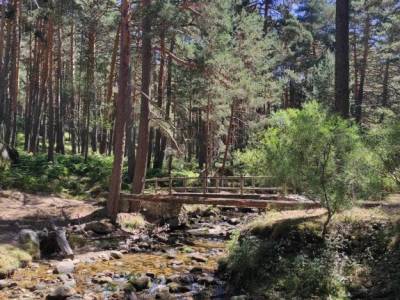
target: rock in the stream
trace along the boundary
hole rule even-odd
[[[190,291],[190,288],[188,287],[175,282],[168,283],[168,287],[170,292],[173,293],[185,293]]]
[[[111,251],[110,254],[111,257],[115,259],[121,259],[123,258],[123,254],[119,251]]]
[[[167,278],[166,281],[168,283],[172,282],[184,284],[190,284],[194,282],[195,280],[194,276],[191,274],[184,274],[180,275],[178,274],[174,274],[176,275],[172,275]]]
[[[229,299],[231,300],[246,300],[249,298],[245,295],[240,295],[238,296],[234,296]]]
[[[201,267],[195,266],[194,267],[190,269],[190,273],[194,274],[198,274],[203,272],[203,269]]]
[[[113,282],[112,278],[108,276],[100,275],[101,276],[97,276],[92,279],[92,282],[96,284],[104,284],[111,283]]]
[[[57,274],[68,274],[73,273],[75,268],[72,260],[65,260],[56,264],[54,271]]]
[[[214,277],[208,275],[204,275],[200,277],[197,280],[198,283],[204,285],[210,285],[214,283],[215,281]]]
[[[28,252],[30,254],[35,258],[40,258],[40,241],[38,233],[32,230],[26,229],[24,229],[19,232],[18,239],[21,248]]]
[[[166,286],[158,286],[155,291],[154,291],[156,295],[156,299],[165,300],[169,300],[176,299],[176,297],[173,297],[170,293],[169,288]]]
[[[89,231],[93,231],[94,233],[101,234],[108,234],[114,231],[114,226],[109,221],[105,220],[100,220],[102,221],[96,221],[86,224],[85,229],[85,230]]]
[[[132,279],[130,282],[136,290],[140,291],[148,288],[149,286],[150,280],[151,279],[147,276],[142,275],[142,276]]]
[[[64,300],[75,295],[76,293],[75,289],[68,286],[62,285],[64,286],[59,286],[55,288],[54,289],[48,296],[47,294],[46,300]]]
[[[240,219],[236,218],[232,218],[228,220],[228,223],[232,225],[238,225],[240,223]]]
[[[192,253],[194,254],[190,254],[188,257],[195,261],[199,262],[203,262],[203,263],[207,262],[207,258],[203,256],[198,253]]]
[[[9,280],[4,279],[6,280],[0,280],[0,290],[7,288],[13,287],[17,286],[17,283],[15,282],[13,282]]]

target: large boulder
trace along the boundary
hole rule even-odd
[[[162,225],[169,225],[170,229],[175,229],[183,227],[188,223],[188,217],[186,212],[183,208],[183,204],[169,203],[150,203],[143,201],[142,204],[142,213],[145,217],[145,218],[151,222],[158,223]]]
[[[65,261],[58,262],[55,266],[54,272],[57,274],[69,274],[73,273],[75,268],[74,264],[72,260],[63,260]]]
[[[32,230],[26,229],[24,229],[19,232],[18,239],[18,241],[20,245],[21,248],[30,254],[33,258],[38,259],[40,258],[40,241],[38,233]]]
[[[115,228],[111,222],[107,220],[102,220],[100,221],[96,221],[86,224],[85,229],[85,230],[89,231],[93,231],[94,233],[104,235],[104,234],[108,234],[114,231]]]

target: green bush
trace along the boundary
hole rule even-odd
[[[86,196],[96,187],[103,191],[107,191],[109,177],[111,173],[112,163],[112,157],[107,157],[94,155],[88,158],[86,162],[83,157],[70,155],[56,155],[54,162],[48,162],[46,154],[31,155],[21,152],[21,159],[19,164],[5,169],[0,172],[0,184],[1,188],[14,188],[29,192],[65,193],[75,196]]]
[[[385,170],[397,184],[397,186],[400,186],[400,118],[394,113],[390,111],[383,111],[383,121],[372,127],[368,135],[368,140],[373,149],[378,155],[384,166]]]
[[[383,179],[377,175],[382,166],[377,156],[365,146],[357,127],[342,119],[327,112],[316,102],[309,102],[301,109],[293,109],[283,110],[273,114],[269,121],[269,127],[258,140],[261,141],[253,148],[238,156],[249,171],[258,170],[259,174],[273,176],[278,183],[287,185],[298,192],[302,192],[319,201],[328,211],[328,221],[336,211],[349,205],[353,199],[374,196],[382,190]]]
[[[335,253],[328,248],[312,231],[289,228],[285,235],[278,238],[261,238],[245,234],[241,236],[236,235],[230,245],[228,259],[221,264],[223,271],[228,277],[229,286],[233,293],[249,291],[254,298],[264,296],[269,299],[343,299],[345,294],[345,287],[335,267]],[[308,241],[303,243],[302,239]]]

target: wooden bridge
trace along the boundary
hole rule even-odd
[[[161,203],[190,204],[196,204],[226,206],[258,208],[278,208],[282,209],[289,208],[314,208],[319,207],[319,203],[312,201],[303,201],[298,198],[287,196],[289,190],[285,187],[277,187],[273,185],[273,178],[264,176],[224,176],[220,177],[170,177],[146,179],[144,193],[139,195],[121,193],[121,200],[130,202],[132,201],[136,202],[141,201]]]

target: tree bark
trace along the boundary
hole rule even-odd
[[[383,107],[389,107],[389,75],[390,61],[389,59],[385,61],[384,73],[382,95],[382,99],[381,103]]]
[[[164,83],[164,79],[165,57],[165,34],[163,29],[160,35],[160,61],[158,78],[157,97],[157,105],[161,111],[163,103]],[[153,169],[161,169],[163,162],[163,157],[161,152],[162,134],[160,129],[157,129],[155,137],[154,156],[154,160]]]
[[[146,168],[148,152],[149,134],[149,104],[150,92],[151,70],[152,51],[151,38],[151,17],[147,11],[142,20],[142,77],[141,96],[140,119],[139,128],[138,145],[136,157],[135,169],[132,190],[133,194],[140,194],[143,192],[145,176],[146,176]],[[147,10],[151,4],[151,0],[142,0],[143,9]],[[133,206],[131,209],[135,209]]]
[[[335,69],[335,111],[343,117],[348,119],[349,113],[349,0],[336,1],[336,34]]]
[[[124,155],[125,133],[125,129],[128,117],[130,113],[131,86],[130,83],[130,44],[129,21],[129,0],[122,0],[121,5],[121,28],[120,51],[120,58],[119,79],[118,83],[119,87],[118,100],[116,106],[115,134],[114,143],[114,160],[110,186],[110,191],[107,206],[107,210],[108,216],[115,220],[116,217],[120,209],[120,200],[119,202],[121,187],[123,161]]]
[[[49,69],[48,67],[49,76],[48,74],[49,79],[48,86],[48,127],[48,161],[54,161],[54,154],[55,134],[54,130],[55,126],[54,122],[55,118],[54,114],[55,114],[54,100],[53,91],[53,36],[53,21],[51,16],[48,21],[47,43],[48,51],[48,61]]]
[[[363,56],[360,68],[360,77],[359,88],[357,93],[357,97],[355,103],[355,116],[357,123],[360,123],[362,119],[362,108],[364,97],[364,89],[366,73],[368,61],[369,46],[370,30],[370,14],[367,12],[364,29],[363,46]]]

